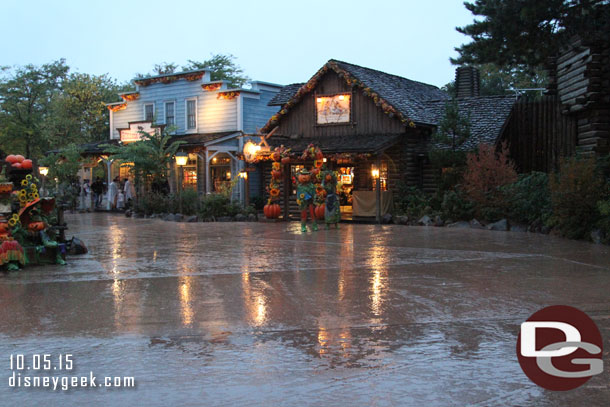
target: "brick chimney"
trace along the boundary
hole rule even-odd
[[[476,97],[480,95],[480,74],[477,68],[470,66],[465,66],[456,68],[455,84],[456,96],[457,98]]]

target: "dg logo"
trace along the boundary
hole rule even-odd
[[[533,314],[526,322],[522,323],[517,343],[517,354],[519,362],[525,374],[536,384],[549,390],[560,391],[570,390],[581,386],[593,376],[603,372],[603,363],[602,359],[603,349],[602,338],[599,330],[596,325],[587,314],[573,307],[560,305],[545,308]]]

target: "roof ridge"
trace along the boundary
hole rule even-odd
[[[436,89],[441,89],[435,85],[429,84],[424,82],[418,81],[404,77],[399,75],[386,72],[372,68],[366,67],[359,65],[339,60],[335,59],[331,59],[327,62],[333,62],[353,66],[362,69],[378,73],[383,75],[397,78],[408,81],[412,83],[415,83],[427,86]]]

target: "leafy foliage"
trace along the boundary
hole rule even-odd
[[[506,207],[505,197],[500,187],[517,181],[517,174],[514,164],[508,157],[508,149],[506,145],[502,145],[496,154],[495,147],[485,144],[480,144],[478,152],[468,154],[467,159],[467,169],[464,175],[464,180],[463,187],[469,198],[477,204],[479,214],[488,210],[499,210]],[[497,217],[498,214],[493,213],[488,213],[487,217]]]
[[[576,157],[569,159],[563,159],[560,165],[560,172],[551,177],[550,182],[551,199],[553,212],[552,222],[559,230],[563,236],[574,239],[585,238],[599,218],[598,203],[603,197],[603,179],[597,170],[595,159],[591,158],[585,159]]]
[[[405,215],[411,218],[418,218],[432,211],[431,206],[431,197],[426,194],[422,190],[415,187],[410,187],[403,183],[398,185],[398,192],[394,201],[396,208],[396,212],[401,215]]]
[[[461,33],[471,37],[473,41],[455,49],[461,54],[457,59],[450,60],[455,64],[473,63],[477,64],[494,63],[499,66],[523,66],[530,67],[543,66],[549,56],[554,56],[561,45],[567,43],[572,36],[578,35],[589,40],[598,39],[607,41],[607,34],[610,30],[610,4],[605,0],[477,0],[463,4],[477,18],[473,23],[456,29]]]
[[[542,172],[533,172],[528,174],[521,174],[516,182],[512,184],[506,185],[503,189],[504,194],[507,198],[507,211],[511,220],[522,223],[531,224],[538,222],[542,224],[546,223],[550,217],[552,213],[549,185],[549,178],[547,174]]]
[[[46,184],[46,189],[52,192],[61,202],[68,203],[75,208],[75,203],[80,191],[77,175],[81,165],[81,155],[82,151],[76,144],[70,144],[58,153],[52,153],[41,159],[40,164],[49,168]]]
[[[178,149],[185,141],[175,141],[170,143],[172,129],[166,129],[161,133],[151,133],[141,132],[141,140],[121,146],[107,145],[104,146],[109,153],[114,154],[114,158],[119,162],[130,166],[130,170],[135,178],[136,186],[140,187],[145,181],[158,182],[162,182],[167,179],[169,170],[169,165]]]
[[[430,162],[435,171],[435,174],[437,187],[441,192],[453,189],[462,182],[466,164],[466,159],[467,153],[463,151],[455,151],[447,149],[432,149],[429,153]]]
[[[51,112],[51,105],[54,95],[62,86],[69,69],[64,60],[61,59],[41,66],[29,65],[17,68],[12,72],[8,70],[9,76],[0,81],[0,143],[6,150],[15,153],[20,152],[29,157],[36,157],[51,147],[52,143],[46,136],[45,127]]]
[[[470,136],[470,119],[469,115],[465,115],[460,111],[457,101],[455,99],[446,103],[444,112],[439,124],[437,131],[433,137],[433,141],[450,148],[454,151],[466,142]]]
[[[458,188],[459,189],[446,191],[443,196],[441,206],[441,213],[444,220],[450,219],[454,221],[465,220],[469,220],[473,218],[475,210],[475,206],[473,202],[469,200],[466,194],[462,190]]]
[[[188,64],[182,68],[186,70],[207,69],[211,70],[211,81],[228,80],[231,87],[241,87],[250,80],[244,73],[244,72],[240,66],[236,64],[234,55],[229,54],[214,54],[208,59],[202,62],[192,60],[188,60]]]

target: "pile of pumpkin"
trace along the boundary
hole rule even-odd
[[[13,168],[18,169],[31,170],[33,166],[33,163],[31,159],[26,159],[24,156],[20,155],[11,155],[13,154],[6,156],[5,161],[8,162],[11,166]]]
[[[265,217],[269,219],[277,219],[281,213],[280,205],[277,203],[280,195],[280,184],[283,176],[282,165],[290,164],[290,155],[289,157],[290,149],[285,148],[283,145],[279,147],[276,147],[270,157],[272,161],[271,179],[268,187],[267,188],[269,195],[268,203],[263,207]]]

